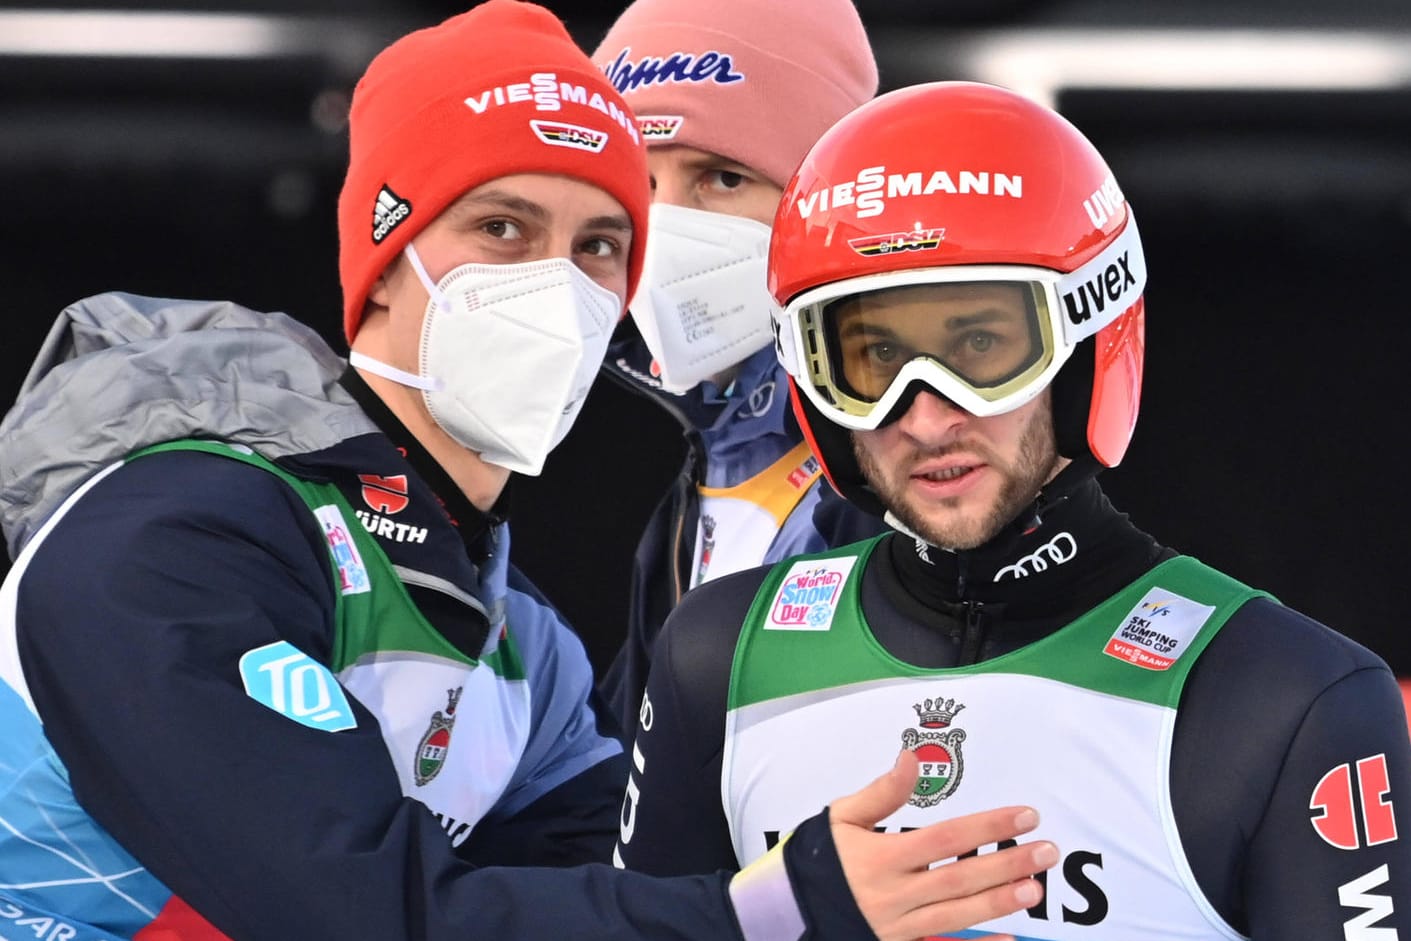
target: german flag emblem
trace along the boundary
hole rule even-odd
[[[944,239],[946,229],[942,228],[923,229],[919,225],[913,230],[866,237],[848,240],[848,244],[858,254],[867,257],[905,251],[924,251],[936,249]]]

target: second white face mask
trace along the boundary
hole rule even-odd
[[[660,370],[662,386],[670,391],[683,391],[739,363],[771,341],[770,310],[773,303],[766,286],[766,267],[770,227],[752,219],[664,204],[651,205],[648,240],[639,289],[629,305],[630,313]]]

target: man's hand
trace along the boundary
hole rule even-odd
[[[1027,807],[1008,807],[943,821],[903,834],[877,834],[872,827],[902,806],[915,787],[919,766],[915,754],[905,749],[892,769],[861,790],[831,804],[829,815],[833,838],[856,903],[880,941],[905,941],[963,929],[1031,907],[1042,898],[1043,888],[1032,874],[1052,867],[1059,859],[1058,849],[1050,842],[1034,842],[951,862],[932,868],[930,864],[1031,831],[1038,824],[1038,813]]]

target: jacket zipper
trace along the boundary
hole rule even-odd
[[[676,420],[686,441],[688,452],[681,471],[676,480],[677,496],[672,524],[671,551],[674,562],[672,569],[672,607],[679,603],[689,583],[693,553],[688,553],[685,546],[686,536],[685,531],[690,501],[694,498],[696,481],[703,479],[704,461],[698,432],[682,410],[675,407],[666,396],[658,395],[610,366],[602,370],[612,381],[638,395],[643,396],[662,408]]]
[[[964,609],[963,634],[957,661],[957,666],[969,666],[979,661],[983,637],[983,603],[976,601],[965,601],[963,605]]]
[[[951,634],[951,638],[958,646],[956,666],[964,666],[971,665],[979,661],[983,637],[983,603],[965,598],[967,584],[966,573],[968,557],[964,552],[957,554],[957,570],[956,597],[962,601],[963,617],[960,628]]]

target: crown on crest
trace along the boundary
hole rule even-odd
[[[918,715],[920,726],[924,728],[944,728],[948,726],[958,712],[965,708],[963,704],[957,704],[954,699],[943,699],[938,697],[934,699],[928,698],[913,706]]]

